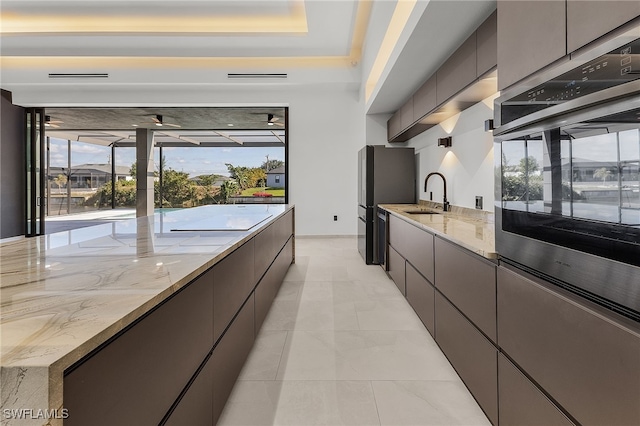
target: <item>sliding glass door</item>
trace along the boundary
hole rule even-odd
[[[26,171],[27,175],[26,186],[26,236],[31,237],[45,234],[44,220],[46,211],[45,180],[46,174],[43,168],[45,164],[45,160],[44,109],[38,108],[28,108],[26,111]]]

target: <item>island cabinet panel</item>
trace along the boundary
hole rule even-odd
[[[496,266],[497,265],[440,238],[435,238],[435,287],[443,294],[468,318],[485,334],[494,342],[496,341]]]
[[[290,211],[278,219],[254,237],[254,253],[255,258],[254,269],[254,280],[257,281],[262,277],[282,248],[287,242],[293,233],[293,212]]]
[[[276,248],[273,254],[272,260],[280,250],[287,242],[291,236],[294,232],[294,215],[293,211],[290,211],[284,215],[276,221],[273,225],[275,230],[274,235],[276,243]]]
[[[389,246],[388,273],[391,278],[399,289],[403,296],[406,296],[406,285],[405,266],[406,262],[404,258],[391,246]]]
[[[257,335],[265,319],[273,301],[278,292],[289,267],[293,260],[293,239],[289,239],[287,243],[278,255],[267,272],[257,286],[255,290],[255,329]]]
[[[397,252],[414,266],[425,278],[431,282],[434,280],[434,258],[433,235],[426,231],[410,224],[403,220],[391,215],[389,221],[389,236],[390,244]]]
[[[477,63],[476,36],[475,31],[447,60],[436,72],[437,84],[437,89],[436,94],[437,104],[441,105],[454,95],[473,82],[476,78],[477,72],[476,67]]]
[[[254,274],[255,280],[259,280],[267,270],[280,248],[277,244],[275,237],[276,229],[275,224],[272,224],[254,237],[254,254],[255,258],[254,267]]]
[[[501,90],[534,73],[566,55],[566,1],[548,0],[526,1],[498,0],[497,7],[497,43],[498,89]]]
[[[199,425],[211,425],[215,424],[213,417],[213,390],[214,370],[213,361],[209,357],[206,363],[166,421],[163,425],[170,426]]]
[[[576,421],[584,425],[640,425],[640,329],[637,323],[618,317],[599,307],[590,304],[544,281],[500,266],[498,270],[497,292],[499,345],[502,351]]]
[[[247,301],[214,349],[211,358],[214,373],[213,380],[213,420],[217,421],[221,413],[254,342],[255,331],[254,326],[254,297],[253,292]]]
[[[572,52],[595,40],[620,26],[639,16],[640,16],[640,1],[621,1],[599,0],[586,1],[582,0],[567,0],[567,47],[569,52]]]
[[[501,353],[498,358],[499,398],[499,415],[500,423],[506,425],[535,426],[543,425],[552,426],[570,426],[574,424],[520,371]]]
[[[64,405],[69,411],[69,418],[65,420],[65,425],[95,425],[158,424],[197,370],[213,346],[213,275],[207,272],[185,287],[137,322],[87,358],[82,363],[66,372],[64,378]]]
[[[406,297],[418,316],[432,336],[435,335],[435,326],[434,307],[435,290],[431,283],[419,274],[419,272],[408,263],[406,266]]]
[[[213,267],[214,277],[214,339],[217,340],[231,321],[251,292],[255,286],[254,275],[254,240],[252,239],[245,243]]]
[[[452,305],[436,290],[435,302],[436,334],[436,341],[487,416],[493,424],[498,424],[497,356],[499,351]]]

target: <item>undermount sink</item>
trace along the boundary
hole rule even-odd
[[[440,214],[440,212],[433,211],[419,210],[409,210],[411,211],[406,211],[403,213],[412,214],[425,214],[427,215]]]

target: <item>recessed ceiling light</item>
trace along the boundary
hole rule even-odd
[[[133,127],[137,127],[139,125],[135,124],[132,124]]]
[[[226,125],[230,126],[228,127],[232,127],[235,125],[231,123],[230,123]]]

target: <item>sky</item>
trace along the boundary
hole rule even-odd
[[[228,170],[224,163],[229,163],[235,166],[260,167],[266,160],[268,155],[269,160],[284,160],[285,151],[283,147],[266,147],[262,148],[246,147],[207,148],[195,147],[183,148],[167,147],[163,148],[163,154],[167,162],[167,166],[175,170],[188,173],[191,177],[206,174],[216,174],[228,176]],[[112,148],[91,144],[72,141],[72,152],[71,165],[88,164],[109,164]],[[50,165],[54,167],[67,167],[68,160],[67,147],[67,141],[51,138],[50,143]],[[135,161],[135,148],[116,148],[115,165],[130,167]],[[154,158],[157,165],[159,148],[155,148]]]

